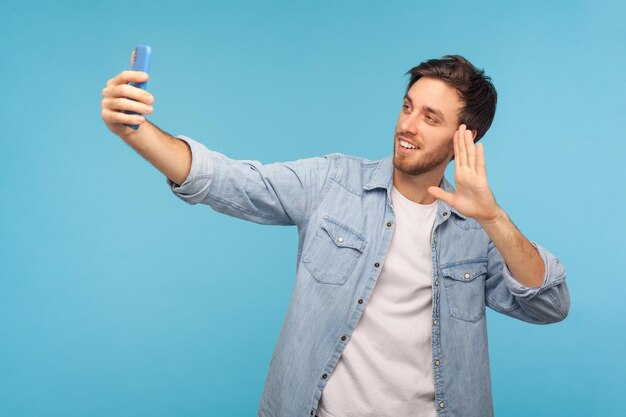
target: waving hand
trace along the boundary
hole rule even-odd
[[[456,209],[461,213],[480,222],[490,222],[498,216],[499,208],[491,191],[487,179],[483,144],[474,145],[473,135],[463,123],[455,133],[453,139],[455,160],[454,173],[456,188],[454,193],[449,193],[438,187],[431,186],[427,190],[432,196],[445,202]]]

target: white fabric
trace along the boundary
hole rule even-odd
[[[436,417],[432,360],[431,332],[432,328],[432,261],[430,240],[438,202],[428,205],[421,205],[408,200],[394,186],[391,193],[396,223],[388,254],[370,299],[338,363],[322,393],[317,412],[318,417]]]

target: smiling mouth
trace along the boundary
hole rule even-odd
[[[407,150],[414,150],[419,149],[419,146],[418,146],[413,143],[406,140],[401,137],[398,137],[398,143],[401,148]]]

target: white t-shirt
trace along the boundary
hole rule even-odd
[[[318,406],[317,415],[323,417],[435,417],[436,413],[433,376],[431,335],[432,327],[432,260],[430,239],[437,208],[437,201],[428,205],[417,204],[407,199],[393,186],[391,193],[396,223],[389,250],[371,297],[353,333],[324,389]]]

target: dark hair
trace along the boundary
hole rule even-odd
[[[407,94],[413,84],[422,77],[428,77],[440,80],[455,88],[464,103],[464,107],[460,110],[459,119],[460,123],[466,125],[468,129],[477,131],[475,142],[479,140],[487,131],[491,125],[495,114],[497,99],[497,92],[489,76],[484,75],[484,70],[479,70],[463,57],[458,55],[447,55],[440,59],[433,59],[425,61],[408,71],[405,75],[411,75],[406,91]]]

